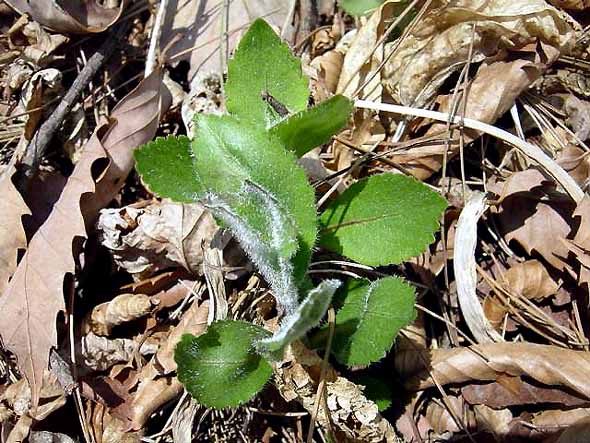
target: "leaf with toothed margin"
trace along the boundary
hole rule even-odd
[[[279,329],[272,337],[259,340],[256,347],[263,353],[269,353],[279,359],[281,358],[283,349],[290,343],[302,337],[312,328],[318,325],[325,314],[329,306],[334,293],[340,285],[340,281],[336,280],[324,280],[315,288],[310,291],[307,296],[294,312],[284,317],[282,321]]]
[[[344,304],[337,314],[332,351],[338,361],[349,366],[367,365],[383,358],[390,349],[399,330],[414,321],[416,314],[414,309],[415,297],[414,289],[408,284],[398,277],[386,277],[371,283],[359,286],[347,293]]]
[[[252,198],[259,197],[259,210],[268,212],[263,229],[270,234],[270,243],[262,237],[260,227],[256,228],[252,226],[248,220],[235,212],[231,205],[215,194],[210,193],[201,201],[206,207],[229,228],[247,254],[271,287],[278,304],[289,314],[297,308],[298,302],[298,289],[293,276],[293,266],[291,260],[297,249],[297,238],[295,229],[288,215],[281,211],[276,201],[266,191],[246,181],[242,192]]]
[[[194,169],[192,154],[188,137],[184,136],[169,136],[165,138],[159,137],[143,146],[135,151],[136,169],[149,189],[154,193],[162,197],[166,197],[178,202],[190,203],[197,201],[202,190],[197,176]]]
[[[341,95],[337,95],[323,102],[312,108],[301,111],[281,121],[277,124],[269,129],[270,133],[275,135],[281,139],[286,146],[294,152],[297,157],[300,157],[312,149],[329,141],[331,136],[339,132],[347,123],[352,111],[352,102],[347,98]]]
[[[181,340],[176,347],[174,357],[177,364],[178,378],[192,396],[202,405],[218,409],[237,406],[247,401],[263,388],[272,375],[272,366],[254,349],[253,342],[271,334],[260,327],[244,321],[225,320],[211,324],[205,333],[197,337],[187,334],[183,335]]]
[[[429,244],[434,241],[434,233],[439,229],[439,220],[448,203],[440,195],[415,179],[398,174],[385,173],[359,180],[338,197],[320,216],[320,245],[365,265],[378,266],[399,263],[423,252]]]
[[[228,63],[228,79],[225,85],[225,90],[227,97],[226,105],[229,113],[243,119],[264,127],[269,127],[281,119],[269,104],[263,100],[261,94],[267,92],[290,112],[295,113],[307,108],[309,94],[308,79],[302,74],[300,58],[292,56],[289,48],[263,19],[257,19],[241,39],[233,57]]]
[[[260,193],[245,191],[244,187],[247,181],[251,184],[251,188],[257,187],[272,200],[276,202],[277,207],[294,226],[297,234],[298,249],[293,261],[296,284],[299,285],[304,279],[317,233],[317,221],[314,190],[308,183],[304,172],[296,163],[296,159],[292,153],[286,150],[279,140],[268,135],[264,129],[230,116],[198,115],[196,119],[196,135],[192,145],[196,173],[207,193],[215,195],[227,203],[234,213],[239,217],[252,229],[256,231],[265,244],[272,244],[272,233],[269,229],[269,217],[268,206],[262,202]]]

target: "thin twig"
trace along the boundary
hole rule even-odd
[[[333,307],[330,307],[328,311],[328,318],[329,332],[322,362],[321,364],[320,379],[314,403],[314,409],[311,416],[310,425],[307,436],[307,443],[311,443],[313,439],[313,433],[321,401],[324,396],[326,376],[328,365],[328,361],[331,350],[332,341],[335,329],[335,312]],[[330,416],[327,408],[325,412],[327,422],[330,423]]]
[[[159,6],[154,23],[151,33],[149,47],[146,59],[144,76],[147,77],[152,73],[156,66],[157,60],[157,51],[160,38],[168,4],[168,0],[161,0]]]
[[[465,127],[486,133],[502,140],[514,146],[522,153],[545,169],[547,173],[553,177],[564,189],[576,203],[581,201],[585,194],[579,186],[568,173],[538,147],[522,140],[513,134],[501,129],[474,119],[457,117],[452,117],[452,121],[457,124],[462,123]],[[450,118],[449,114],[435,111],[390,104],[374,102],[363,100],[355,100],[355,106],[359,108],[373,109],[373,110],[433,119],[434,120],[446,122]]]
[[[83,91],[100,68],[113,52],[120,38],[127,28],[127,21],[113,29],[107,37],[105,42],[91,58],[78,75],[70,88],[49,118],[42,124],[29,143],[24,153],[21,163],[23,171],[19,184],[21,189],[25,189],[29,179],[34,176],[39,163],[55,133],[59,128],[66,116],[77,101]]]

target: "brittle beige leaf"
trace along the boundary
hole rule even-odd
[[[22,14],[26,14],[42,25],[58,32],[73,33],[93,33],[102,32],[119,19],[127,1],[122,0],[118,7],[108,8],[103,6],[97,0],[5,0],[9,5]]]
[[[171,18],[171,26],[164,29],[162,35],[161,47],[165,47],[167,43],[176,40],[168,52],[176,60],[186,59],[190,61],[189,79],[195,78],[195,73],[206,74],[213,72],[223,72],[224,68],[221,64],[220,51],[220,45],[223,44],[223,54],[230,54],[236,46],[240,36],[252,21],[258,17],[262,17],[273,26],[282,26],[290,10],[290,2],[286,0],[259,0],[255,2],[234,2],[230,7],[226,19],[223,0],[215,0],[204,3],[199,0],[189,0],[178,3],[175,12]],[[228,35],[222,44],[220,31],[227,22]],[[183,38],[175,39],[180,33]],[[182,54],[182,57],[174,57],[177,54]]]
[[[151,298],[144,294],[121,294],[108,302],[96,305],[83,321],[82,326],[82,333],[92,332],[97,335],[108,336],[114,327],[122,324],[142,317],[150,313],[154,307]]]
[[[0,298],[0,309],[10,322],[0,322],[0,334],[7,349],[14,353],[18,360],[19,367],[31,385],[33,405],[38,404],[42,373],[47,366],[50,349],[57,345],[56,316],[65,309],[63,294],[66,275],[75,272],[81,241],[95,222],[99,210],[111,201],[124,183],[125,178],[133,166],[133,149],[154,137],[161,111],[168,103],[168,98],[162,87],[160,71],[147,78],[115,107],[112,112],[113,124],[99,127],[85,147],[83,155],[76,166],[52,212],[33,237],[9,285]]]
[[[2,214],[2,223],[0,223],[0,293],[4,292],[8,285],[9,280],[16,268],[17,263],[18,251],[26,248],[26,235],[22,223],[22,217],[30,214],[30,211],[23,198],[12,182],[11,178],[14,173],[14,167],[4,171],[0,179],[0,194],[3,196],[0,199],[0,212]]]
[[[558,405],[571,407],[588,404],[588,400],[572,394],[562,389],[550,387],[541,387],[530,383],[520,377],[514,377],[501,374],[496,382],[485,384],[470,384],[462,388],[461,392],[466,401],[472,404],[483,404],[494,409],[501,409],[509,406],[544,403],[552,403]]]
[[[543,63],[537,60],[496,61],[482,64],[479,68],[469,87],[469,91],[463,116],[491,124],[495,123],[498,118],[512,107],[516,98],[533,83],[558,56],[559,52],[550,47],[543,47]],[[449,159],[458,154],[459,150],[459,135],[456,130],[452,135],[454,143],[431,146],[413,148],[406,154],[393,156],[393,160],[400,163],[409,168],[413,175],[424,180],[441,168],[444,160],[444,151],[448,149]],[[440,138],[441,133],[446,135],[447,127],[445,123],[435,123],[428,130],[426,137]],[[438,99],[442,102],[441,111],[450,112],[454,105],[452,95]],[[478,131],[464,129],[463,135],[465,145],[481,135]]]
[[[422,355],[415,353],[415,373],[405,384],[411,390],[421,390],[434,386],[434,378],[441,385],[480,381],[496,380],[502,373],[514,376],[525,376],[541,384],[566,388],[585,398],[590,400],[590,386],[588,382],[588,374],[590,370],[590,353],[553,346],[527,343],[508,343],[504,342],[460,348],[427,350],[419,351]],[[424,369],[425,361],[429,366],[428,370]],[[404,356],[406,364],[408,356]]]
[[[523,247],[529,255],[535,251],[556,269],[563,270],[565,260],[568,255],[568,247],[565,241],[570,234],[572,228],[574,203],[563,195],[555,192],[553,184],[545,179],[541,173],[534,169],[513,173],[502,186],[493,186],[500,195],[501,205],[497,208],[499,225],[504,236],[507,241],[515,241]],[[546,241],[549,236],[553,241]]]
[[[509,290],[513,293],[526,298],[539,301],[556,293],[559,286],[551,277],[543,264],[535,259],[513,265],[504,275],[505,281]]]
[[[164,201],[148,203],[143,202],[116,209],[106,209],[101,212],[97,226],[101,234],[102,244],[110,250],[117,265],[133,275],[135,279],[143,279],[162,269],[180,266],[193,273],[202,274],[203,252],[207,247],[218,228],[211,214],[199,203],[187,204]]]
[[[524,2],[517,2],[510,0],[453,0],[442,3],[435,2],[413,30],[401,43],[395,54],[383,68],[384,86],[399,103],[409,106],[420,107],[431,100],[440,86],[449,75],[464,66],[471,52],[471,61],[477,62],[498,54],[501,50],[524,46],[539,40],[567,53],[574,43],[574,32],[558,11],[543,0],[531,0]],[[395,42],[385,47],[387,51]]]
[[[182,391],[182,385],[177,378],[169,374],[177,368],[174,359],[174,349],[184,334],[201,335],[207,328],[207,320],[210,302],[206,301],[200,304],[195,302],[183,315],[178,325],[172,329],[166,341],[162,343],[152,361],[143,367],[138,377],[139,385],[133,395],[133,401],[129,407],[131,411],[131,428],[137,430],[142,428],[151,414]]]
[[[361,388],[343,377],[339,377],[333,368],[329,367],[326,376],[326,396],[327,409],[320,408],[317,418],[318,424],[326,429],[334,429],[344,441],[385,442],[392,443],[396,441],[395,433],[390,423],[381,416],[375,403],[365,398]],[[287,348],[283,362],[275,366],[275,380],[279,391],[286,401],[297,400],[310,414],[314,410],[315,394],[317,390],[317,384],[312,374],[319,374],[321,360],[315,352],[311,351],[299,342],[294,342]],[[325,416],[327,411],[331,417]]]

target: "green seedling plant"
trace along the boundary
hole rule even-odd
[[[352,102],[339,94],[310,108],[308,80],[301,72],[300,62],[266,22],[260,19],[253,23],[240,42],[228,67],[228,78],[225,86],[227,115],[196,115],[194,140],[183,136],[159,138],[135,152],[136,166],[144,182],[155,194],[180,202],[201,202],[216,218],[221,225],[231,231],[271,289],[282,319],[277,331],[272,334],[259,326],[242,321],[226,320],[214,322],[201,336],[184,335],[175,350],[178,376],[190,394],[203,405],[215,408],[235,406],[250,400],[272,377],[272,362],[280,359],[285,348],[295,340],[306,338],[310,345],[322,346],[325,332],[320,325],[342,281],[332,279],[323,280],[314,286],[307,273],[313,251],[319,247],[369,266],[396,264],[422,252],[433,240],[440,216],[446,205],[444,199],[413,178],[391,174],[376,175],[358,181],[336,199],[318,217],[314,191],[296,160],[310,150],[327,142],[347,124],[352,111]],[[366,365],[382,358],[391,348],[398,330],[414,320],[414,292],[411,286],[396,276],[373,281],[348,280],[339,293],[342,305],[337,315],[332,354],[344,365]],[[306,336],[314,328],[313,338]]]

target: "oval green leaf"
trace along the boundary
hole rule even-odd
[[[268,212],[261,207],[260,200],[252,194],[246,195],[242,193],[246,180],[254,183],[271,194],[288,217],[294,221],[298,235],[299,248],[294,259],[296,282],[303,281],[317,233],[317,220],[314,191],[307,181],[304,171],[297,164],[293,153],[287,151],[279,140],[269,136],[264,129],[230,116],[198,115],[196,119],[196,135],[192,147],[195,159],[196,173],[206,190],[218,195],[229,203],[234,211],[245,220],[250,227],[258,231],[266,244],[271,242],[268,228],[269,218]]]
[[[160,137],[133,152],[136,162],[136,168],[144,183],[150,191],[161,197],[166,197],[178,202],[190,203],[198,200],[201,188],[194,168],[189,138],[185,136],[169,136],[165,138]]]
[[[395,338],[400,329],[414,321],[416,314],[414,308],[415,296],[414,289],[400,278],[394,277],[388,277],[355,288],[348,293],[343,306],[336,315],[336,325],[332,348],[333,353],[339,362],[349,366],[362,365],[367,365],[382,359],[391,348]]]
[[[338,133],[347,123],[353,108],[352,102],[347,98],[341,95],[337,95],[325,101],[310,109],[304,110],[287,118],[271,128],[269,132],[279,137],[283,143],[299,157],[303,156],[308,151],[329,141],[331,136]]]
[[[263,388],[272,375],[272,367],[263,357],[254,350],[253,342],[270,335],[266,330],[247,322],[229,320],[212,323],[205,333],[197,337],[185,333],[175,350],[175,360],[178,367],[177,371],[179,380],[196,400],[204,406],[218,409],[237,406],[247,401]]]
[[[354,184],[336,199],[320,216],[320,236],[319,245],[356,261],[371,266],[378,266],[399,263],[424,251],[428,245],[434,241],[434,234],[439,228],[439,220],[447,204],[441,196],[413,178],[397,174],[382,174],[369,177]]]
[[[263,19],[257,19],[251,26],[241,40],[232,59],[228,62],[228,79],[225,85],[225,90],[227,98],[226,106],[229,113],[241,118],[249,120],[266,128],[276,123],[281,118],[266,101],[262,99],[262,92],[266,93],[293,113],[306,109],[309,95],[308,80],[302,73],[300,60],[292,55],[289,48]]]

